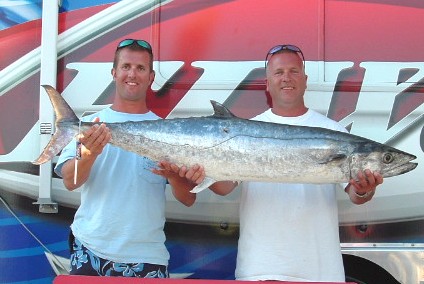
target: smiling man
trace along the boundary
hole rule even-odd
[[[332,184],[295,184],[252,182],[241,182],[240,217],[240,236],[238,246],[236,277],[240,280],[318,281],[344,282],[344,272],[339,240],[336,192],[337,188],[346,185]],[[307,107],[304,102],[304,96],[307,85],[307,78],[303,53],[296,45],[276,45],[267,54],[265,63],[266,69],[266,88],[272,99],[272,108],[254,118],[254,120],[285,124],[322,127],[340,131],[346,131],[340,124]],[[384,181],[380,174],[367,170],[358,174],[359,183],[352,179],[345,189],[354,204],[361,204],[371,200],[377,185]],[[218,182],[210,187],[216,194],[226,195],[234,189],[235,184],[231,182]]]
[[[69,191],[81,187],[81,204],[76,213],[71,228],[70,242],[71,258],[71,274],[85,275],[143,277],[158,278],[168,277],[168,268],[169,254],[165,245],[164,225],[165,221],[165,187],[167,178],[172,187],[175,197],[188,207],[195,201],[195,195],[188,191],[194,187],[192,183],[174,173],[164,171],[161,177],[151,172],[156,164],[149,159],[108,144],[111,138],[111,134],[105,123],[93,125],[89,130],[82,132],[79,136],[81,158],[76,164],[76,143],[72,142],[62,151],[55,170],[57,174],[63,177],[63,182]],[[132,121],[153,120],[161,119],[147,108],[146,95],[154,79],[152,48],[149,43],[143,40],[126,39],[119,43],[116,50],[112,73],[117,88],[112,106],[90,116],[84,117],[85,121],[101,121],[106,123]]]

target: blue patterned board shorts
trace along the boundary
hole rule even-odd
[[[71,254],[70,258],[71,262],[71,267],[70,274],[73,275],[107,276],[113,276],[147,278],[170,278],[167,270],[167,266],[154,264],[142,263],[119,263],[104,259],[97,256],[87,248],[77,239],[71,236],[70,244],[71,246]]]

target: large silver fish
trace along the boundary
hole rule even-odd
[[[106,123],[112,134],[111,144],[126,150],[148,157],[154,161],[167,160],[176,164],[189,166],[200,164],[204,166],[206,175],[205,181],[192,190],[198,192],[208,187],[216,181],[226,180],[259,181],[293,183],[336,183],[347,182],[360,171],[367,169],[380,172],[385,178],[408,172],[416,168],[417,163],[410,163],[417,157],[410,154],[371,140],[350,134],[316,127],[295,126],[248,120],[236,117],[229,110],[219,103],[211,101],[215,112],[213,116],[169,119],[149,121],[114,123]],[[84,130],[92,126],[92,122],[80,122],[76,115],[59,93],[52,86],[43,86],[48,93],[56,114],[56,130],[49,143],[34,164],[41,164],[50,160],[75,137],[80,128]]]

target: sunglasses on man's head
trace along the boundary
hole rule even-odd
[[[148,50],[148,52],[152,53],[152,48],[150,44],[147,41],[143,40],[129,39],[125,39],[120,42],[117,47],[117,50],[121,48],[129,46],[133,44],[136,44]]]
[[[305,59],[303,54],[300,48],[294,45],[278,45],[276,46],[275,46],[268,51],[265,61],[265,68],[266,68],[269,57],[283,50],[288,50],[293,52],[298,53],[301,55],[303,62],[303,66],[305,66]]]

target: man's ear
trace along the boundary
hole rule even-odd
[[[155,78],[155,72],[153,69],[150,74],[150,86],[152,84]]]

